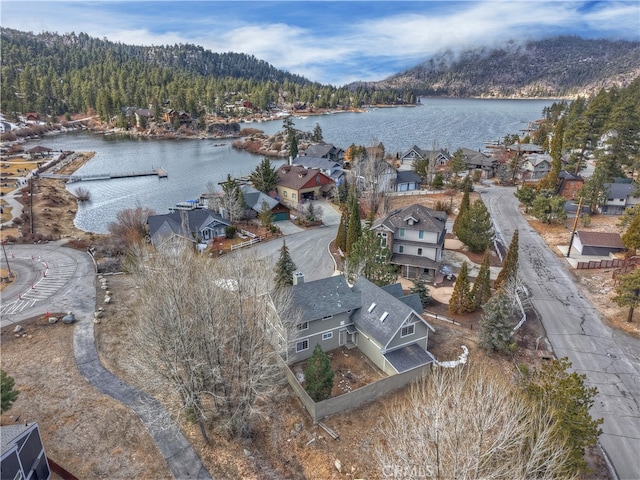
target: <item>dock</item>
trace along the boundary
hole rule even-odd
[[[92,175],[79,175],[75,174],[67,175],[48,173],[43,173],[39,174],[39,177],[44,178],[51,178],[65,180],[70,183],[73,182],[99,180],[103,180],[138,177],[149,176],[157,176],[160,178],[168,178],[168,173],[162,167],[158,167],[151,170],[143,171],[120,173],[90,174]]]

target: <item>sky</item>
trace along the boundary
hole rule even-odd
[[[144,1],[18,0],[0,0],[0,24],[4,27],[33,32],[86,33],[91,36],[134,45],[196,44],[215,52],[234,52],[250,54],[279,68],[321,83],[339,86],[355,81],[377,81],[412,67],[447,49],[455,51],[475,47],[495,47],[511,40],[518,42],[560,35],[576,35],[586,38],[640,40],[640,2],[636,0],[576,1],[487,0],[449,1],[241,1],[212,1],[152,0]]]

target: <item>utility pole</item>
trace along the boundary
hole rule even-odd
[[[583,197],[580,197],[578,207],[574,221],[573,228],[571,234],[570,240],[566,257],[569,258],[573,240],[576,232],[577,224],[579,218],[581,213],[581,209],[583,200]]]
[[[9,279],[13,278],[14,275],[13,274],[11,270],[10,266],[6,252],[5,246],[5,242],[3,241],[1,242],[2,248],[7,266],[9,274]]]

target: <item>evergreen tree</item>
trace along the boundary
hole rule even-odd
[[[474,310],[475,310],[485,304],[491,297],[490,263],[489,249],[484,254],[483,260],[471,291],[471,296],[473,300]]]
[[[340,249],[343,254],[346,254],[346,249],[348,228],[349,210],[345,211],[342,211],[341,216],[340,222],[338,227],[337,234],[335,241],[336,248]]]
[[[635,255],[638,248],[640,248],[640,214],[636,214],[632,219],[628,227],[622,236],[622,241],[625,247],[629,250],[628,255],[631,256]]]
[[[349,194],[349,184],[346,178],[338,185],[337,189],[336,199],[341,208],[344,208],[347,202]]]
[[[371,223],[369,220],[360,236],[352,246],[346,260],[345,272],[349,282],[354,283],[359,276],[363,276],[373,283],[379,286],[389,285],[397,281],[397,267],[390,263],[392,254],[389,248],[381,242],[375,231],[371,230]]]
[[[271,191],[275,189],[278,179],[278,173],[276,168],[272,166],[270,160],[265,157],[249,176],[249,179],[255,188],[260,191],[267,194]]]
[[[355,187],[352,187],[349,204],[349,215],[347,227],[347,232],[345,248],[345,254],[349,254],[353,245],[360,237],[362,233],[362,229],[359,204],[357,193]]]
[[[615,303],[621,307],[629,307],[629,312],[627,318],[627,322],[632,322],[633,318],[634,309],[640,306],[640,269],[635,269],[619,278],[619,283],[615,290],[617,294],[612,299]]]
[[[17,399],[19,392],[13,388],[15,383],[13,378],[7,374],[4,370],[0,370],[0,383],[1,405],[1,409],[2,413],[10,409],[13,403]]]
[[[566,201],[562,196],[549,196],[545,194],[540,194],[534,200],[531,211],[531,215],[548,224],[554,223],[566,219],[566,212],[564,208]]]
[[[465,314],[473,311],[473,301],[471,296],[470,285],[468,274],[468,266],[466,260],[462,265],[461,269],[455,284],[451,298],[449,302],[449,310],[455,314]]]
[[[505,259],[502,268],[497,277],[494,283],[494,289],[498,290],[511,281],[516,279],[518,274],[519,241],[519,232],[517,228],[514,233]]]
[[[484,313],[481,319],[479,336],[480,342],[480,346],[489,350],[504,353],[508,353],[514,350],[516,344],[511,339],[511,332],[515,325],[513,304],[504,291],[500,291],[483,306]]]
[[[297,158],[298,156],[298,138],[297,134],[294,130],[290,137],[289,142],[289,154],[291,158]]]
[[[273,223],[274,217],[270,207],[266,201],[263,201],[262,203],[260,212],[258,214],[258,219],[263,227],[268,230]]]
[[[494,234],[489,212],[481,199],[477,199],[473,204],[460,218],[456,234],[461,241],[473,252],[481,252],[487,249],[493,239]]]
[[[597,391],[596,387],[587,388],[584,383],[586,375],[575,372],[568,373],[572,364],[565,358],[543,363],[541,368],[531,371],[526,371],[521,381],[522,388],[526,396],[539,405],[546,407],[550,407],[558,441],[566,444],[572,452],[566,466],[566,472],[567,478],[574,477],[589,470],[584,457],[585,448],[596,445],[601,429],[602,419],[593,420],[589,411],[593,405]]]
[[[557,123],[551,143],[550,154],[552,158],[550,171],[541,179],[537,186],[537,191],[548,190],[554,193],[557,193],[559,178],[562,166],[562,150],[564,135],[564,128],[565,122],[564,117],[561,117]]]
[[[421,278],[414,279],[414,284],[409,291],[413,294],[418,294],[420,298],[421,302],[423,308],[431,304],[432,299],[428,288],[425,281]]]
[[[310,397],[316,402],[330,398],[334,380],[334,373],[331,367],[330,360],[319,344],[316,345],[311,356],[307,361],[306,366],[304,371],[306,390]]]
[[[323,140],[323,133],[321,128],[319,124],[317,123],[316,122],[313,132],[312,137],[312,141],[317,142],[322,142]]]
[[[278,289],[293,284],[293,274],[297,268],[291,257],[290,253],[285,241],[284,239],[280,251],[280,255],[275,267],[275,284]]]
[[[458,214],[454,222],[452,229],[454,233],[457,233],[457,228],[460,224],[460,220],[466,213],[470,208],[470,192],[471,182],[465,182],[462,199],[460,205]]]
[[[525,213],[528,213],[529,207],[531,207],[536,197],[536,190],[527,184],[523,184],[514,194],[519,201],[525,205]]]
[[[459,149],[455,151],[449,163],[448,167],[451,172],[457,177],[459,173],[460,173],[468,169],[464,156],[463,150],[459,148]]]

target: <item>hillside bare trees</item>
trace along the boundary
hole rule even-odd
[[[231,260],[198,256],[190,248],[173,249],[145,256],[139,254],[135,272],[139,291],[139,304],[133,318],[137,318],[133,331],[139,348],[134,353],[135,359],[151,390],[163,395],[175,391],[174,403],[177,411],[198,424],[204,438],[208,442],[208,431],[234,436],[250,435],[253,420],[265,412],[284,378],[275,351],[270,342],[269,305],[266,294],[272,286],[268,282],[272,277],[269,267],[257,259],[246,256],[234,256]]]
[[[471,366],[453,369],[435,368],[430,376],[414,385],[408,398],[401,399],[390,408],[382,425],[382,437],[386,440],[376,446],[376,455],[384,475],[390,478],[431,478],[440,479],[465,478],[502,479],[558,479],[575,477],[564,469],[570,451],[555,433],[549,411],[526,400],[524,395],[503,375],[492,373],[485,367]]]

